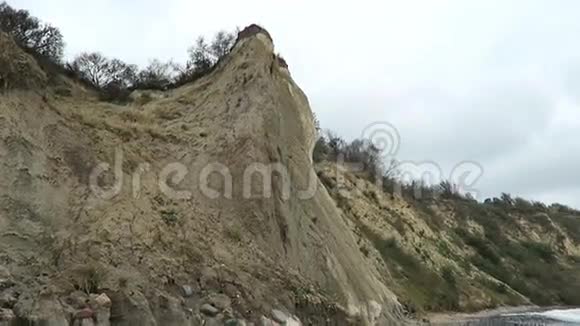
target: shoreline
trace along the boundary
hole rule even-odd
[[[438,325],[465,323],[480,321],[492,318],[497,318],[507,314],[515,314],[536,312],[540,312],[559,309],[573,309],[578,307],[553,306],[545,307],[532,305],[528,306],[504,307],[480,311],[475,313],[447,312],[449,313],[435,313],[427,314],[426,318],[431,324]]]

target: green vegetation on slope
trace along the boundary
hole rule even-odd
[[[389,269],[395,291],[410,311],[471,311],[507,305],[520,305],[532,303],[540,305],[580,305],[580,260],[577,256],[580,251],[580,212],[558,204],[548,206],[503,194],[501,198],[493,198],[481,203],[452,192],[444,195],[436,189],[425,187],[429,196],[416,197],[413,185],[400,185],[401,192],[388,191],[385,187],[378,188],[366,174],[343,172],[340,188],[335,165],[322,162],[318,164],[319,176],[347,218],[353,221],[360,236],[361,249],[370,260],[378,256]],[[345,189],[350,192],[350,196],[343,196]]]

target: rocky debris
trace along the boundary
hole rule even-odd
[[[210,304],[203,304],[200,308],[200,312],[201,312],[206,315],[211,316],[215,316],[219,313],[219,309],[218,309]]]
[[[271,314],[273,321],[282,325],[291,326],[301,326],[302,324],[298,318],[294,316],[290,316],[282,311],[277,309],[272,309]]]
[[[218,288],[219,286],[219,281],[217,272],[213,269],[208,267],[206,267],[202,269],[201,274],[199,281],[200,285],[202,289],[214,288]]]
[[[112,300],[104,293],[87,295],[80,291],[75,291],[68,296],[65,301],[66,303],[76,310],[73,314],[72,320],[83,325],[87,323],[95,323],[99,321],[98,326],[108,326],[111,313]]]
[[[13,308],[16,303],[17,303],[19,294],[17,291],[13,290],[7,290],[9,291],[5,291],[0,294],[0,307],[7,308]]]
[[[273,309],[271,313],[272,317],[276,322],[280,323],[284,323],[288,318],[288,316],[283,312],[279,310],[275,309]]]
[[[104,293],[103,293],[99,295],[91,295],[91,301],[93,301],[98,307],[105,308],[111,307],[112,303],[111,299]]]
[[[81,309],[86,306],[89,300],[89,296],[84,292],[80,291],[75,291],[71,293],[64,299],[65,303],[76,309]]]
[[[0,291],[3,290],[7,289],[15,285],[11,274],[7,268],[3,266],[0,266]]]
[[[112,300],[104,293],[99,295],[95,294],[91,294],[89,299],[90,304],[93,308],[96,316],[96,320],[99,322],[98,326],[108,326],[111,315]]]
[[[16,318],[15,314],[14,313],[11,309],[0,308],[0,322],[6,322],[11,321]]]
[[[206,299],[207,302],[213,306],[223,311],[231,307],[231,300],[227,295],[223,294],[210,294]]]
[[[188,285],[182,285],[181,288],[181,293],[183,297],[188,298],[193,296],[194,292],[192,287]]]
[[[285,325],[288,326],[302,326],[302,324],[298,318],[294,316],[287,318]]]
[[[153,302],[148,300],[140,290],[133,288],[126,288],[121,291],[115,292],[107,292],[108,295],[114,303],[111,307],[111,319],[115,324],[128,325],[155,325],[155,317],[153,309],[158,305],[153,305]],[[162,317],[169,317],[174,315],[172,313],[170,316],[165,315]],[[170,312],[174,312],[172,309]]]
[[[247,326],[247,324],[244,320],[238,319],[228,319],[224,324],[224,326]]]
[[[280,326],[280,324],[279,323],[268,318],[264,316],[262,316],[259,323],[259,326]]]
[[[7,268],[1,265],[0,266],[0,279],[9,279],[11,278],[11,274]]]
[[[204,326],[222,326],[224,325],[223,316],[221,315],[219,315],[213,318],[209,318],[205,320]]]
[[[91,321],[94,323],[98,322],[97,321],[97,315],[94,310],[87,306],[87,307],[84,308],[76,312],[73,316],[72,321],[72,325],[82,325],[87,321]]]

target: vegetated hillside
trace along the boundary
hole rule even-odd
[[[437,311],[476,311],[499,306],[531,305],[580,305],[580,212],[558,205],[547,206],[506,195],[480,203],[451,192],[432,198],[429,187],[422,187],[422,199],[415,198],[414,189],[407,185],[399,195],[394,191],[393,184],[386,182],[382,190],[367,181],[365,174],[353,174],[326,161],[317,165],[318,174],[349,221],[349,225],[358,238],[359,248],[369,261],[381,261],[390,274],[386,281],[410,311],[421,313]],[[341,178],[342,185],[337,187],[337,176]]]
[[[315,174],[311,160],[316,133],[307,98],[292,80],[285,64],[276,56],[269,34],[255,25],[241,32],[233,49],[207,76],[168,92],[137,92],[137,101],[124,105],[102,102],[96,93],[54,71],[43,69],[8,37],[0,33],[0,183],[0,320],[68,325],[76,318],[100,325],[193,325],[242,324],[243,320],[275,325],[270,319],[293,326],[299,317],[307,325],[385,325],[403,320],[401,305],[385,283],[389,265],[365,258],[348,223]],[[275,174],[267,195],[259,176],[244,181],[246,170],[255,163],[286,167],[291,187],[287,188],[283,175]],[[316,186],[310,196],[299,198],[300,191]],[[229,174],[233,187],[227,184]]]

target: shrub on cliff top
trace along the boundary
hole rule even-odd
[[[35,54],[49,58],[55,62],[60,62],[63,55],[64,43],[62,34],[58,29],[48,24],[42,23],[35,17],[31,16],[29,12],[25,10],[17,10],[9,6],[5,1],[0,4],[0,31],[7,33],[16,41],[18,45],[33,52]]]

